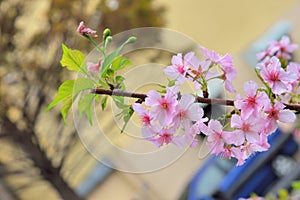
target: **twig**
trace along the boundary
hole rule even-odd
[[[126,97],[137,98],[141,100],[142,101],[144,101],[147,96],[146,94],[129,92],[115,89],[116,90],[111,90],[95,88],[93,89],[91,89],[91,93],[93,93],[102,95],[117,96],[122,96]],[[222,105],[233,106],[234,104],[234,100],[223,99],[207,98],[201,97],[197,97],[197,102],[202,103],[204,103],[214,105]],[[286,108],[291,109],[289,110],[294,110],[298,112],[300,111],[300,105],[290,104],[285,104]]]

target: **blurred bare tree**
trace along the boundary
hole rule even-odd
[[[90,46],[76,34],[77,23],[82,20],[86,21],[88,26],[95,29],[110,27],[116,33],[125,30],[142,26],[162,26],[164,22],[162,15],[164,9],[160,7],[155,7],[152,0],[119,0],[93,1],[75,0],[71,1],[57,0],[47,0],[43,1],[35,0],[26,1],[18,0],[1,0],[0,5],[0,77],[1,84],[0,97],[0,144],[1,148],[0,155],[0,179],[5,181],[16,195],[15,199],[70,199],[75,200],[83,199],[74,190],[81,170],[78,163],[85,159],[93,159],[82,146],[72,125],[64,126],[58,110],[54,110],[48,113],[44,112],[47,105],[54,97],[56,89],[62,80],[66,80],[69,76],[61,70],[59,63],[61,56],[61,43],[88,51]]]
[[[100,17],[101,15],[100,21],[101,27],[98,28],[103,31],[106,27],[110,27],[113,33],[117,33],[121,32],[130,28],[147,27],[159,27],[166,23],[165,22],[163,15],[166,11],[165,7],[159,6],[155,6],[152,0],[106,0],[101,2],[98,7],[100,11]]]

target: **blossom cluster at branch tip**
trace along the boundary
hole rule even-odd
[[[176,81],[176,85],[181,85],[185,82],[188,81],[192,82],[197,90],[202,90],[204,93],[207,92],[208,86],[208,81],[214,79],[221,79],[224,81],[226,90],[233,93],[236,92],[231,81],[236,77],[236,70],[233,66],[233,59],[231,55],[227,54],[223,56],[219,55],[215,51],[209,50],[201,46],[200,48],[203,54],[204,59],[200,59],[196,56],[194,52],[190,52],[184,55],[184,56],[180,53],[172,57],[172,65],[169,66],[164,70],[165,74],[172,78]],[[215,70],[211,70],[215,67],[217,69],[219,68],[222,72],[221,74]]]
[[[171,87],[167,87],[164,95],[156,91],[152,91],[148,92],[145,102],[145,107],[140,104],[136,103],[133,106],[134,111],[140,115],[142,123],[142,136],[151,141],[158,147],[167,144],[172,143],[178,146],[183,146],[189,143],[193,146],[197,145],[196,135],[201,133],[207,136],[207,144],[212,154],[221,155],[226,158],[237,158],[237,165],[242,165],[253,153],[265,151],[269,149],[268,136],[272,134],[278,127],[278,122],[289,123],[294,122],[296,118],[295,113],[285,107],[284,103],[290,103],[294,101],[293,93],[299,96],[300,65],[294,62],[287,61],[282,63],[282,59],[290,59],[289,54],[296,48],[285,35],[280,41],[271,43],[269,50],[260,54],[265,56],[263,60],[257,65],[258,75],[266,87],[259,87],[257,83],[253,81],[249,81],[244,84],[244,91],[247,97],[237,94],[234,104],[234,111],[226,117],[229,121],[225,129],[219,120],[203,118],[203,110],[195,101],[195,97],[188,94],[180,95],[180,86],[185,82],[192,82],[196,90],[201,90],[204,94],[208,88],[208,82],[213,79],[218,78],[224,81],[225,87],[229,92],[235,92],[231,81],[236,77],[236,70],[233,66],[233,58],[228,54],[222,56],[211,50],[208,50],[204,47],[200,47],[204,59],[199,59],[194,52],[190,52],[184,55],[180,53],[172,57],[172,64],[164,69],[164,73],[175,80],[175,85]],[[215,66],[219,71],[213,70]]]
[[[86,27],[83,21],[82,20],[79,24],[78,29],[77,27],[77,31],[80,35],[84,36],[88,35],[92,37],[98,37],[97,33],[96,31]]]
[[[278,41],[272,40],[274,41],[269,42],[269,45],[266,50],[261,52],[257,54],[257,58],[258,60],[262,60],[267,57],[275,56],[279,58],[283,58],[284,59],[289,60],[292,58],[291,53],[295,51],[298,47],[298,45],[294,44],[292,44],[289,37],[285,35]]]

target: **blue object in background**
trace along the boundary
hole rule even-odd
[[[97,163],[90,173],[83,181],[76,190],[76,193],[82,197],[85,197],[95,189],[100,183],[104,181],[104,180],[108,175],[112,173],[113,169],[101,163]]]
[[[249,197],[252,193],[256,193],[258,195],[264,195],[272,185],[272,184],[280,179],[275,170],[271,162],[279,155],[283,155],[291,157],[298,151],[298,145],[291,134],[284,134],[278,129],[268,138],[271,145],[271,147],[268,151],[257,153],[246,161],[244,165],[238,167],[234,166],[236,162],[232,159],[230,160],[226,160],[212,155],[201,168],[194,177],[191,182],[188,189],[188,200],[217,200],[215,199],[230,200],[237,199],[240,197]]]

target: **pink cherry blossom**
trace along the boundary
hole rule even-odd
[[[259,119],[254,117],[255,116],[251,116],[247,118],[234,114],[236,115],[232,115],[231,120],[231,126],[232,128],[236,128],[236,134],[244,134],[248,142],[255,143],[260,140],[260,138],[259,133],[262,131],[263,125],[264,124],[260,123]]]
[[[186,79],[186,75],[187,71],[189,68],[189,61],[194,57],[194,53],[192,52],[188,52],[182,59],[182,54],[180,53],[175,56],[172,57],[172,65],[165,68],[164,73],[165,71],[165,74],[171,77],[176,80],[177,80],[177,82],[180,86]]]
[[[291,59],[291,53],[297,49],[299,47],[295,44],[292,44],[289,37],[288,36],[284,36],[279,40],[281,41],[272,41],[270,42],[268,47],[267,50],[264,51],[257,54],[257,59],[260,60],[261,60],[266,57],[271,56],[269,57],[275,56],[279,58],[282,58],[287,60]]]
[[[141,104],[137,103],[133,103],[135,104],[132,104],[132,107],[135,112],[141,117],[141,119],[143,126],[150,126],[152,124],[152,120],[153,120],[152,116],[150,116],[150,112],[144,108]]]
[[[196,137],[197,134],[192,126],[191,127],[180,129],[181,128],[177,129],[180,131],[184,131],[183,134],[177,134],[177,135],[173,137],[173,142],[176,146],[183,147],[186,145],[189,145],[190,147],[194,147],[198,146],[199,141]]]
[[[158,120],[162,126],[165,126],[170,124],[173,120],[173,116],[175,112],[175,108],[178,103],[177,99],[177,95],[176,95],[171,91],[167,89],[167,92],[165,96],[163,96],[158,92],[154,90],[150,91],[147,93],[147,97],[145,100],[145,104],[151,108],[154,108],[151,112],[152,115],[154,119]]]
[[[222,68],[224,75],[223,73],[223,78],[225,82],[225,89],[230,92],[233,93],[237,92],[236,91],[233,86],[232,82],[231,81],[235,78],[237,73],[236,69],[231,66],[222,66]]]
[[[158,131],[154,132],[154,134],[149,138],[147,139],[153,142],[155,146],[160,147],[165,144],[168,144],[173,142],[175,131],[173,128],[167,129],[163,128]]]
[[[200,46],[201,51],[202,49],[203,56],[205,59],[211,61],[224,67],[233,67],[233,59],[231,55],[227,54],[224,56],[222,56],[217,53],[213,50],[209,50],[202,46]]]
[[[245,137],[244,133],[238,130],[234,130],[230,132],[228,131],[224,131],[223,133],[223,137],[227,144],[232,144],[238,146],[244,143],[245,139]]]
[[[268,143],[268,139],[267,135],[262,133],[261,135],[260,133],[260,140],[256,143],[257,147],[257,151],[261,152],[264,151],[268,150],[270,148],[270,144]]]
[[[280,41],[275,44],[278,48],[278,50],[276,54],[276,55],[279,59],[280,57],[289,60],[287,59],[291,59],[291,53],[297,49],[299,47],[295,44],[291,44],[290,39],[288,36],[283,36]]]
[[[281,67],[281,64],[278,58],[276,57],[272,57],[269,65],[261,69],[260,74],[263,79],[266,83],[268,83],[271,88],[273,93],[276,94],[281,94],[288,91],[288,82],[292,82],[295,81],[296,77],[295,74],[285,72]]]
[[[213,50],[209,50],[202,46],[200,46],[201,51],[202,49],[203,56],[205,59],[213,62],[216,63],[221,59],[221,56]]]
[[[265,106],[264,111],[267,115],[267,127],[272,133],[277,127],[277,120],[284,123],[291,123],[295,121],[296,120],[296,116],[293,112],[288,109],[284,109],[285,107],[285,105],[280,102],[276,100],[275,101],[274,105],[272,105],[270,104]]]
[[[266,57],[256,65],[256,69],[260,70],[268,66],[271,62],[270,63],[271,58],[272,57],[268,56]]]
[[[203,109],[197,104],[195,102],[195,97],[189,94],[183,94],[179,102],[176,107],[176,111],[174,115],[173,122],[175,127],[178,127],[180,123],[183,123],[183,126],[186,128],[190,126],[191,121],[197,121],[201,119],[204,113]]]
[[[246,143],[242,146],[240,147],[243,154],[243,159],[246,160],[255,152],[257,151],[257,145],[254,143],[248,142]]]
[[[225,84],[225,89],[230,92],[235,93],[236,91],[233,86],[232,82],[231,82],[236,76],[237,71],[236,70],[233,66],[233,59],[231,55],[227,54],[224,56],[220,56],[219,54],[212,50],[209,50],[204,47],[200,46],[201,51],[202,50],[204,58],[207,60],[219,65],[220,65],[223,72],[222,79],[224,80]]]
[[[277,52],[279,50],[279,46],[275,45],[277,44],[277,41],[271,41],[269,44],[268,48],[264,51],[261,52],[256,55],[258,60],[261,60],[267,57],[271,57],[274,56],[275,52]]]
[[[300,77],[300,66],[299,64],[294,62],[290,62],[287,67],[287,72],[295,75],[296,76],[296,80],[294,81],[290,81],[291,87],[291,92],[296,92],[298,87],[299,87]]]
[[[245,162],[243,153],[239,147],[234,147],[230,145],[227,145],[223,150],[221,154],[222,157],[226,159],[231,159],[233,157],[237,159],[238,161],[236,165],[239,166],[243,164],[245,163],[243,162]]]
[[[246,93],[247,97],[248,98],[243,98],[239,95],[237,95],[236,99],[237,99],[234,103],[235,107],[242,110],[243,111],[241,111],[245,118],[247,118],[251,115],[257,116],[259,112],[259,111],[265,104],[270,103],[270,101],[266,94],[263,92],[257,92],[258,86],[254,81],[249,81],[244,84],[244,92]]]
[[[219,154],[222,152],[223,152],[225,143],[223,135],[223,127],[218,120],[211,119],[208,124],[208,129],[201,130],[203,131],[201,132],[208,136],[207,140],[207,144],[211,151],[211,153],[218,155]]]
[[[223,56],[219,55],[219,54],[212,50],[209,50],[202,46],[200,46],[200,48],[202,51],[203,55],[205,59],[217,64],[218,64],[225,68],[233,68],[233,59],[231,55],[229,54],[227,54]]]
[[[185,134],[179,138],[177,139],[177,146],[179,146],[178,144],[181,143],[180,147],[181,146],[183,146],[185,144],[190,144],[191,147],[195,147],[197,146],[199,142],[197,138],[196,140],[196,135],[201,133],[202,132],[208,132],[208,130],[209,128],[203,123],[208,121],[208,118],[203,118],[204,113],[202,107],[201,110],[199,114],[200,115],[196,117],[199,118],[194,124],[189,127],[187,127],[183,124],[185,132]],[[198,107],[200,106],[198,105],[197,105]]]
[[[189,80],[193,82],[196,89],[202,89],[203,84],[203,80],[207,80],[213,77],[215,77],[219,75],[215,72],[208,71],[211,65],[211,61],[207,60],[203,61],[203,60],[200,61],[195,55],[190,61],[190,67],[188,71],[189,77],[187,77],[188,79]]]
[[[142,128],[141,133],[142,131],[142,136],[146,139],[152,136],[154,134],[152,133],[160,127],[156,127],[153,122],[153,118],[150,114],[149,110],[145,109],[142,105],[138,103],[133,103],[132,106],[133,110],[139,115],[142,123]]]
[[[85,26],[83,21],[81,21],[77,29],[77,32],[81,35],[86,36],[84,35],[88,35],[92,37],[98,37],[97,33],[96,31],[89,28],[85,28],[87,27]]]
[[[99,68],[100,68],[102,64],[102,60],[101,60],[97,63],[87,62],[87,69],[90,74],[94,75],[98,75],[99,73]]]
[[[266,134],[261,133],[258,141],[254,142],[250,142],[248,141],[241,146],[240,147],[243,153],[244,153],[243,157],[244,155],[243,159],[245,159],[245,160],[254,153],[257,152],[262,152],[268,150],[270,148],[270,144],[268,142],[268,138]]]

